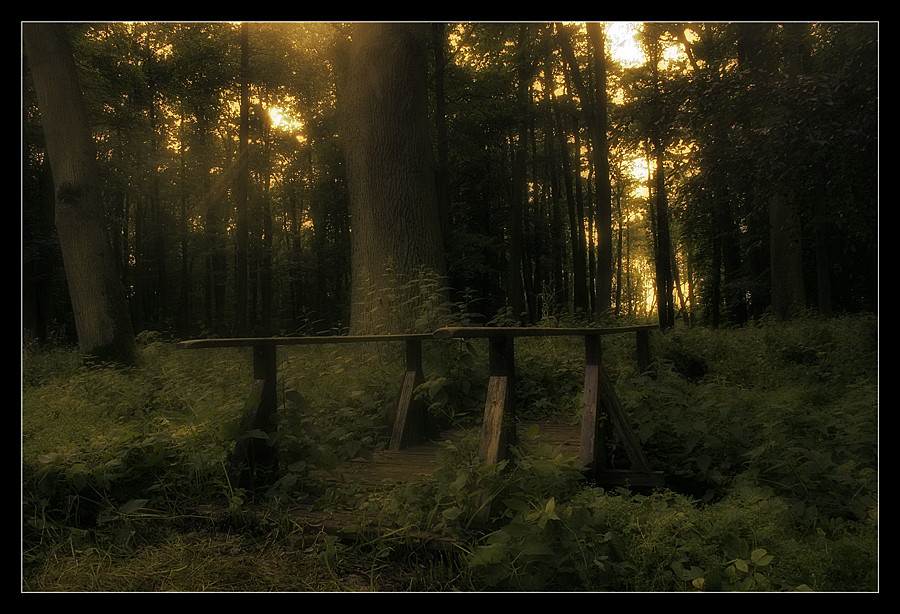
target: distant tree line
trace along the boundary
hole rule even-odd
[[[712,326],[739,325],[766,314],[785,319],[810,308],[824,314],[878,309],[878,27],[870,23],[644,23],[639,37],[647,62],[625,67],[616,60],[602,24],[502,23],[425,24],[231,23],[78,23],[65,26],[96,157],[96,204],[133,331],[156,330],[179,336],[313,333],[350,327],[374,311],[379,275],[411,276],[418,265],[439,272],[450,303],[464,296],[485,321],[532,323],[545,318],[685,322]],[[75,340],[71,265],[63,266],[67,226],[58,214],[60,193],[38,76],[28,44],[23,53],[22,310],[26,338]]]

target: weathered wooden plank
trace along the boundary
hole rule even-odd
[[[370,458],[359,458],[346,462],[337,470],[331,473],[315,472],[319,476],[327,480],[369,487],[405,482],[417,477],[430,476],[439,466],[437,454],[441,447],[436,441],[430,441],[399,450],[384,450],[375,454]],[[447,432],[440,436],[445,440],[451,437]]]
[[[640,472],[649,472],[650,468],[641,446],[629,423],[628,419],[620,405],[611,382],[600,365],[597,365],[598,392],[604,409],[621,440],[631,462],[631,469]]]
[[[414,396],[414,390],[424,379],[416,371],[407,371],[402,381],[398,404],[389,446],[390,450],[397,450],[420,442],[424,436],[424,416],[421,411],[415,411]]]
[[[337,335],[329,336],[287,337],[244,337],[209,339],[200,339],[181,341],[175,345],[180,349],[218,348],[231,347],[253,347],[261,345],[312,345],[342,343],[364,343],[420,340],[433,338],[431,334],[425,333],[421,334],[372,335],[350,336]]]
[[[406,372],[401,385],[397,409],[389,445],[389,449],[396,450],[423,442],[425,438],[425,409],[424,404],[414,398],[414,389],[425,381],[422,364],[422,348],[420,339],[410,339],[405,342],[406,348]]]
[[[407,482],[415,478],[429,478],[440,466],[437,455],[443,446],[438,441],[459,441],[466,433],[458,431],[443,432],[439,440],[431,441],[398,451],[385,450],[377,453],[371,458],[358,458],[347,462],[338,470],[330,474],[320,471],[315,473],[329,481],[358,485],[365,488],[390,487],[395,484]],[[579,461],[579,441],[580,427],[576,424],[527,421],[517,425],[521,429],[527,429],[533,425],[538,427],[537,443],[545,444],[552,457],[559,453],[565,457]],[[592,470],[584,464],[589,478],[598,485],[611,486],[659,487],[664,485],[664,474],[660,471],[637,471],[629,469],[613,469],[607,468]]]
[[[509,403],[510,386],[507,376],[491,376],[488,384],[479,451],[479,456],[485,464],[490,465],[506,458],[507,451],[509,428],[506,408]]]
[[[496,337],[489,340],[489,376],[482,427],[482,435],[479,451],[481,459],[488,465],[495,463],[506,457],[508,445],[516,441],[515,429],[511,427],[515,420],[515,394],[514,341],[513,337]]]
[[[585,377],[583,395],[583,404],[579,458],[588,468],[597,469],[605,467],[605,426],[598,403],[598,396],[600,361],[600,337],[596,335],[585,335]]]
[[[502,336],[522,337],[547,336],[569,336],[613,334],[642,331],[657,329],[658,325],[637,325],[635,326],[611,327],[576,327],[568,328],[546,327],[445,327],[435,330],[431,335],[437,339],[466,338],[486,338]]]
[[[599,365],[586,365],[585,374],[584,393],[584,401],[580,437],[580,447],[579,458],[587,466],[593,469],[599,469],[605,467],[605,432],[598,405],[598,393]]]

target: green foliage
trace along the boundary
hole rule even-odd
[[[478,502],[492,495],[499,504],[493,519],[494,530],[472,549],[468,561],[472,586],[503,590],[752,591],[833,590],[874,590],[877,585],[877,420],[876,339],[873,318],[860,316],[828,320],[813,317],[788,323],[765,322],[729,332],[680,329],[655,339],[656,362],[649,373],[634,375],[632,348],[615,340],[604,341],[604,360],[653,466],[666,471],[668,489],[647,495],[622,489],[606,492],[571,479],[561,458],[551,462],[533,448],[516,448],[514,457],[489,471],[477,464],[475,439],[450,447],[437,482],[398,489],[382,510],[408,523],[458,535],[471,529]],[[542,365],[546,378],[569,354],[543,347],[532,358]],[[682,367],[698,357],[705,363],[701,374]],[[540,385],[524,367],[523,388]],[[613,440],[612,461],[627,461]],[[574,374],[556,373],[558,385]]]
[[[427,403],[428,414],[433,417],[439,428],[457,427],[471,424],[479,417],[482,410],[487,378],[487,365],[483,358],[486,349],[471,341],[463,339],[450,343],[430,343],[424,348],[423,365],[427,380],[417,387],[415,391],[416,398]]]
[[[250,380],[247,351],[175,351],[172,345],[144,335],[139,346],[142,361],[133,369],[83,365],[74,352],[23,350],[23,554],[27,577],[49,571],[62,554],[85,562],[98,552],[139,554],[157,537],[161,519],[177,517],[187,505],[221,500],[230,508],[232,527],[246,527],[247,505],[263,503],[275,510],[312,495],[331,505],[356,506],[361,519],[401,526],[392,539],[401,539],[405,529],[428,531],[458,540],[457,562],[432,568],[431,582],[446,588],[486,590],[733,591],[872,591],[878,587],[877,320],[859,316],[827,320],[811,317],[787,323],[765,321],[736,330],[680,329],[653,338],[655,360],[647,374],[635,374],[633,340],[604,338],[603,361],[653,467],[665,470],[667,487],[654,492],[599,489],[584,481],[572,460],[541,444],[536,432],[522,432],[508,459],[490,468],[479,462],[477,429],[442,448],[436,474],[373,493],[324,491],[316,470],[340,471],[341,462],[385,447],[403,346],[310,346],[280,349],[280,425],[271,439],[283,461],[267,497],[231,488],[225,468]],[[525,413],[576,418],[581,381],[581,348],[562,339],[535,339],[517,345],[518,384]],[[483,405],[484,349],[476,343],[426,343],[427,380],[417,394],[462,426],[475,423]],[[345,561],[362,557],[381,570],[393,565],[397,541],[374,541],[364,547],[316,542],[316,561],[335,572]],[[678,366],[677,356],[703,357],[706,371],[699,378]],[[284,522],[252,530],[287,534]],[[488,526],[476,522],[488,503],[492,510]],[[612,440],[612,465],[626,457]]]

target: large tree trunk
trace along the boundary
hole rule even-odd
[[[435,92],[435,119],[437,160],[436,178],[437,200],[442,236],[446,242],[449,238],[449,150],[448,131],[446,113],[446,100],[444,84],[445,62],[445,54],[444,50],[446,35],[445,24],[436,23],[431,25],[435,68],[434,82]]]
[[[351,205],[351,331],[355,333],[374,333],[405,332],[413,328],[412,316],[404,308],[407,302],[405,282],[421,267],[444,275],[445,263],[432,164],[427,106],[425,38],[428,26],[423,24],[361,23],[354,26],[343,112],[344,143]]]
[[[47,149],[55,185],[56,207],[55,217],[81,352],[99,359],[131,364],[135,357],[135,343],[121,284],[104,224],[95,148],[92,137],[65,24],[23,24],[23,37],[41,114]]]

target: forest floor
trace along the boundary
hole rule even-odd
[[[322,477],[384,443],[384,412],[397,376],[381,356],[358,369],[364,357],[329,352],[283,356],[285,418],[278,443],[288,457],[270,489],[260,496],[231,487],[222,466],[249,377],[247,357],[239,352],[211,357],[175,351],[171,343],[153,339],[141,347],[143,364],[131,370],[84,366],[72,349],[24,347],[22,377],[22,591],[29,592],[296,592],[597,591],[632,592],[731,591],[778,592],[799,590],[877,593],[879,584],[878,461],[878,329],[875,317],[858,316],[782,323],[766,322],[736,330],[679,329],[656,337],[654,373],[634,375],[632,349],[628,344],[604,346],[604,362],[652,466],[666,472],[666,487],[649,492],[598,488],[585,482],[567,454],[551,453],[528,434],[501,473],[488,471],[477,462],[477,418],[484,395],[480,348],[450,348],[454,373],[433,372],[418,392],[433,410],[470,423],[475,432],[444,445],[422,476],[374,489]],[[548,339],[517,347],[517,391],[523,419],[576,424],[584,367],[576,347]],[[488,530],[472,525],[479,485],[490,484],[501,504]],[[343,513],[354,514],[355,528],[334,521]],[[613,442],[612,461],[623,455]]]

